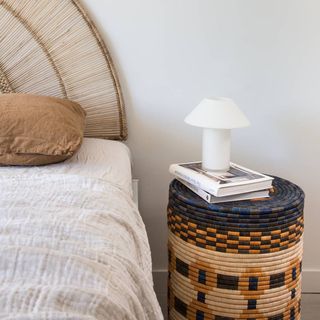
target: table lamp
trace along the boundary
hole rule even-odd
[[[185,119],[185,123],[195,126],[203,128],[202,147],[202,168],[209,171],[228,171],[230,164],[231,129],[248,126],[250,123],[246,117],[235,103],[230,98],[222,98],[205,98]]]

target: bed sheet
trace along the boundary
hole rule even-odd
[[[25,168],[0,168],[0,319],[7,319],[123,319],[154,320],[163,319],[153,288],[151,264],[151,255],[144,224],[136,206],[132,200],[130,160],[128,148],[120,142],[85,139],[83,146],[75,157],[63,163],[43,167]]]
[[[51,174],[49,173],[62,174],[73,174],[93,178],[104,179],[116,185],[132,196],[131,154],[129,149],[124,143],[116,141],[93,138],[84,138],[83,143],[80,149],[73,157],[63,162],[44,166],[24,167],[0,167],[0,174],[17,175],[25,174],[32,175]]]

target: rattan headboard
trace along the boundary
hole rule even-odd
[[[79,102],[87,112],[87,124],[85,136],[98,137],[124,140],[127,134],[125,111],[119,82],[109,53],[96,28],[78,1],[73,0],[0,0],[0,93],[20,92],[55,96],[70,99]]]

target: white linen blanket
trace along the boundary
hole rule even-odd
[[[144,225],[133,201],[122,189],[104,180],[65,174],[16,175],[7,170],[0,174],[0,319],[122,319],[150,319],[155,320],[163,318],[154,293],[151,272],[151,256]]]

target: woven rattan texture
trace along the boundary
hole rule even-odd
[[[269,199],[261,201],[245,201],[213,205],[207,203],[176,180],[170,186],[168,212],[169,240],[169,305],[168,310],[170,319],[189,319],[204,320],[208,319],[225,320],[243,319],[254,320],[296,320],[300,318],[302,251],[303,253],[303,217],[304,193],[299,187],[283,179],[275,178],[273,183],[274,191]]]
[[[227,203],[216,205],[209,204],[192,192],[178,181],[174,180],[170,186],[168,210],[168,227],[175,235],[200,247],[223,252],[240,253],[263,253],[274,252],[287,249],[299,242],[303,232],[303,216],[304,194],[299,187],[283,179],[275,178],[273,184],[274,190],[269,199],[262,201],[243,201]]]
[[[3,74],[0,69],[0,93],[4,94],[8,93],[12,93],[13,91],[7,79],[4,74]]]
[[[116,139],[125,139],[127,135],[126,119],[124,105],[119,82],[111,57],[106,46],[93,23],[78,0],[48,0],[44,1],[32,0],[1,0],[0,5],[0,93],[18,92],[67,98],[78,102],[87,112],[85,135],[89,137],[94,137]]]

